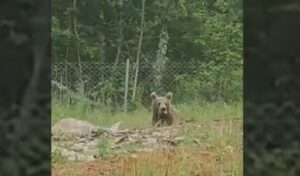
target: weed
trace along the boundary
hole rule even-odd
[[[105,136],[101,138],[101,141],[100,139],[97,146],[98,150],[100,156],[105,158],[111,156],[112,152],[111,147],[111,143],[108,137]]]

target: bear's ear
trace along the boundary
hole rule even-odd
[[[151,94],[151,98],[154,99],[156,98],[156,92],[152,92]]]
[[[166,94],[166,98],[170,100],[172,99],[172,94],[173,93],[169,92]]]

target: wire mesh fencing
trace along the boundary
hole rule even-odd
[[[189,91],[185,90],[185,88],[180,86],[177,81],[178,81],[177,77],[181,75],[196,75],[199,68],[196,63],[184,63],[186,64],[178,63],[166,64],[164,70],[159,73],[154,74],[155,70],[154,66],[150,64],[141,64],[139,65],[137,74],[136,75],[137,68],[134,63],[130,63],[128,68],[126,68],[126,63],[122,63],[117,66],[95,62],[71,62],[62,61],[52,63],[52,71],[51,75],[52,79],[52,96],[53,96],[60,101],[67,100],[69,103],[80,100],[92,104],[103,104],[116,107],[123,107],[125,99],[132,104],[148,106],[150,102],[150,94],[153,90],[162,95],[170,91],[174,93],[177,92],[175,96],[183,96],[196,97]],[[153,75],[159,75],[160,77],[159,85],[153,84],[157,79],[159,79]],[[128,79],[126,82],[126,69],[128,69]],[[127,91],[125,83],[129,83]],[[134,84],[137,75],[136,85]],[[123,96],[128,95],[127,98]]]

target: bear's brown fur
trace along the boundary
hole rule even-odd
[[[166,96],[157,96],[155,92],[153,92],[151,93],[152,103],[152,125],[155,126],[163,126],[168,125],[168,126],[181,124],[180,123],[182,119],[183,121],[183,119],[176,109],[172,106],[171,102],[172,98],[172,93],[170,92],[167,93]]]

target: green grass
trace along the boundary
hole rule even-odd
[[[68,106],[53,99],[52,102],[52,123],[55,123],[59,120],[63,118],[70,117],[74,118],[88,121],[92,123],[103,127],[107,127],[117,122],[122,121],[121,128],[140,128],[149,127],[151,124],[151,112],[144,108],[138,109],[134,111],[126,113],[122,112],[111,113],[106,107],[98,108],[90,108],[83,104],[78,103],[72,106]],[[205,103],[201,104],[193,103],[188,104],[179,104],[174,106],[188,119],[193,118],[197,120],[210,120],[219,119],[242,118],[242,113],[243,109],[241,103],[232,104],[230,105],[222,103]]]
[[[110,148],[111,145],[109,139],[107,137],[103,137],[102,140],[99,141],[97,145],[99,154],[102,156],[100,157],[109,157],[112,153],[111,149]]]
[[[82,104],[77,104],[72,106],[68,106],[63,103],[60,103],[54,100],[52,103],[52,123],[56,123],[58,121],[63,118],[70,117],[78,119],[85,120],[99,126],[106,127],[110,126],[115,123],[121,121],[122,121],[121,126],[121,127],[125,128],[132,127],[145,127],[149,125],[151,121],[150,120],[150,113],[149,111],[145,109],[141,109],[131,112],[127,113],[121,112],[115,113],[113,114],[109,112],[108,108],[97,108],[99,109],[94,108],[94,109],[86,107]]]
[[[242,117],[243,107],[242,103],[227,104],[225,103],[190,103],[186,104],[183,104],[175,105],[178,110],[188,117],[198,119],[198,120],[205,119],[221,119]]]

